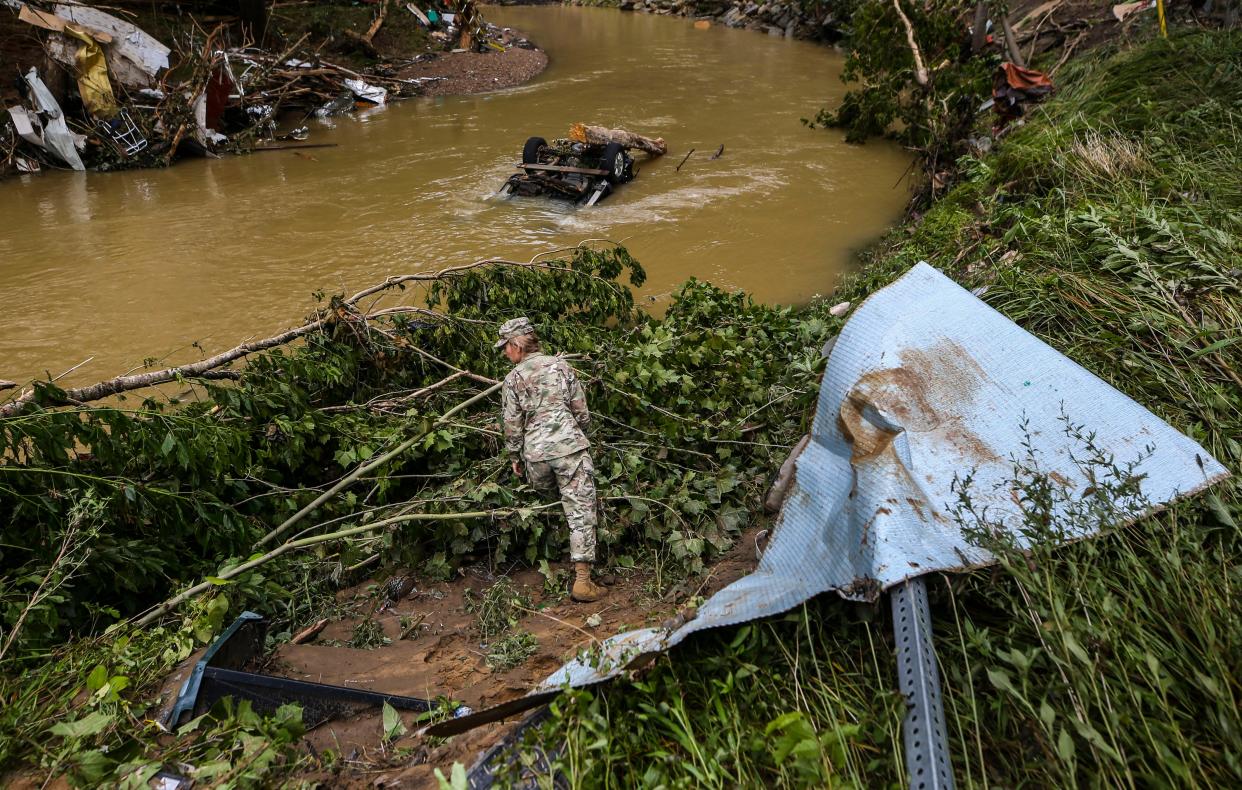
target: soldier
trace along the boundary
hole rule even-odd
[[[582,388],[572,369],[561,357],[543,354],[531,321],[524,316],[504,322],[499,329],[499,341],[495,344],[515,366],[505,379],[502,391],[505,445],[515,474],[522,477],[524,463],[527,481],[537,488],[549,492],[559,490],[564,511],[569,525],[571,558],[575,565],[575,577],[570,596],[577,602],[593,602],[604,596],[605,590],[591,582],[591,569],[596,553],[596,494],[588,440],[585,434],[590,418]]]

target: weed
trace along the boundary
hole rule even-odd
[[[523,612],[531,608],[531,601],[527,595],[516,587],[508,577],[501,577],[480,595],[467,590],[465,607],[467,611],[476,615],[476,628],[481,638],[486,641],[506,632],[520,620]]]
[[[572,576],[571,570],[565,568],[551,569],[546,559],[539,562],[539,569],[544,579],[542,594],[545,603],[558,603],[566,598],[568,594],[569,582]]]
[[[366,618],[355,625],[347,646],[358,649],[373,649],[387,645],[391,643],[391,639],[385,635],[382,625],[374,619]]]
[[[860,301],[925,258],[970,289],[986,284],[989,304],[1196,439],[1236,474],[1242,470],[1241,287],[1236,270],[1242,239],[1242,132],[1231,109],[1242,102],[1242,33],[1228,31],[1179,36],[1065,66],[1060,91],[987,157],[963,162],[963,181],[916,224],[886,237],[830,301]],[[1023,528],[1034,547],[989,542],[988,516],[963,506],[958,513],[999,559],[996,568],[929,583],[953,763],[959,786],[1223,786],[1236,784],[1242,764],[1242,721],[1236,656],[1242,655],[1242,621],[1234,611],[1242,556],[1242,497],[1236,480],[1138,521],[1131,458],[1113,459],[1092,451],[1090,440],[1067,419],[1065,429],[1079,435],[1079,460],[1093,469],[1100,485],[1068,503],[1039,471],[1038,458],[1016,458],[1012,485],[1028,512]],[[860,623],[830,594],[780,618],[693,635],[636,683],[570,693],[558,701],[541,743],[567,739],[558,769],[593,786],[890,786],[905,783],[894,654],[887,617]],[[1106,533],[1053,550],[1041,539],[1070,537],[1088,525]]]
[[[537,639],[527,631],[516,630],[491,642],[486,655],[486,663],[493,672],[508,670],[519,665],[536,652],[538,648]]]

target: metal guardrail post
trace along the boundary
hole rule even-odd
[[[953,772],[948,750],[945,718],[939,680],[939,673],[932,641],[932,630],[924,578],[914,578],[891,589],[891,602],[898,657],[899,689],[907,701],[907,710],[903,722],[903,737],[908,786],[912,790],[952,790],[954,786]]]

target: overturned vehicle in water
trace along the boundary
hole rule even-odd
[[[549,196],[572,200],[582,205],[591,206],[610,194],[615,186],[633,180],[637,173],[631,150],[642,150],[651,157],[663,155],[667,149],[663,139],[645,137],[623,130],[574,123],[568,138],[555,139],[550,143],[542,137],[531,137],[525,143],[518,172],[512,175],[500,189],[500,196]]]

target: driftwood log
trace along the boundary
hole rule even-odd
[[[661,156],[667,152],[667,146],[663,138],[651,138],[629,132],[622,129],[609,129],[605,127],[588,125],[581,123],[576,123],[571,126],[569,135],[570,139],[580,142],[596,145],[605,145],[609,143],[616,143],[629,148],[636,148],[654,156]]]

